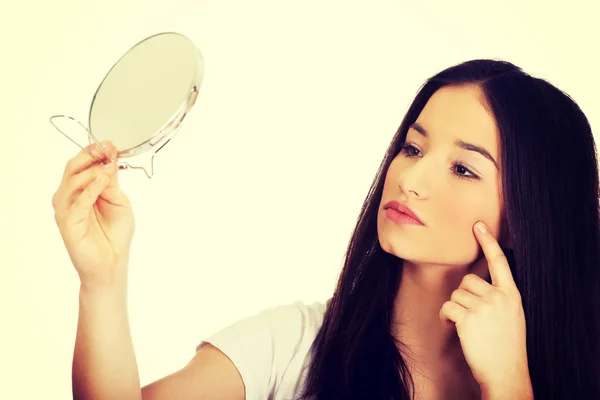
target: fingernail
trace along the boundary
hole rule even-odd
[[[486,227],[484,223],[482,222],[477,222],[475,226],[478,231],[484,233],[486,232]]]

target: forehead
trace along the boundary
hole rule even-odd
[[[430,140],[434,141],[451,143],[456,139],[483,147],[488,150],[493,157],[498,160],[499,133],[493,116],[486,107],[485,98],[481,89],[473,85],[464,85],[462,86],[447,86],[440,89],[433,94],[418,117],[416,121],[429,132]]]

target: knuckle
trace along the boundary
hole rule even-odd
[[[451,299],[452,301],[456,301],[461,295],[461,291],[464,289],[457,289],[452,292]]]
[[[75,159],[73,158],[68,161],[65,166],[65,173],[69,174],[70,172],[74,170],[75,166]]]
[[[470,274],[465,275],[463,279],[463,282],[468,285],[473,283],[477,281],[479,277],[472,273],[468,273]]]
[[[518,289],[515,289],[515,290],[508,293],[508,296],[511,301],[515,304],[520,305],[522,305],[522,297]]]
[[[54,218],[56,223],[59,228],[62,226],[64,217],[64,213],[60,211],[56,211],[54,215]]]
[[[66,183],[65,184],[67,193],[73,193],[76,187],[76,179],[72,178],[68,179]]]
[[[76,192],[79,188],[81,184],[82,179],[84,179],[85,175],[85,171],[84,173],[74,176],[67,180],[66,185],[67,189],[67,193],[77,194],[76,193]]]
[[[499,304],[505,301],[505,295],[501,292],[499,290],[495,290],[490,293],[490,299],[493,305],[494,304]]]
[[[475,280],[477,281],[481,279],[479,276],[474,273],[470,273],[467,275],[469,280]]]
[[[64,187],[63,187],[56,191],[52,197],[52,206],[56,216],[60,217],[63,213],[61,211],[65,208],[66,198],[65,194]]]
[[[442,309],[443,311],[447,312],[451,306],[451,301],[447,301],[443,304]]]

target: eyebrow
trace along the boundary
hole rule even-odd
[[[476,152],[480,154],[492,162],[497,169],[499,169],[497,164],[494,158],[490,154],[487,150],[482,147],[469,143],[459,140],[454,141],[455,146],[467,150]],[[409,129],[411,128],[415,130],[425,137],[428,137],[428,132],[419,124],[416,122],[410,125]]]

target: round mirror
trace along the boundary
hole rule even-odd
[[[169,32],[155,35],[145,39],[134,46],[113,66],[101,83],[95,93],[90,107],[88,132],[90,143],[109,140],[117,147],[119,168],[142,168],[150,178],[153,174],[153,156],[175,135],[185,117],[194,104],[202,81],[204,69],[203,58],[196,46],[184,35]]]

